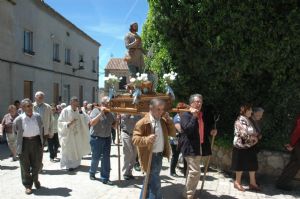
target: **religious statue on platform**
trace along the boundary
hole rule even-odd
[[[138,24],[135,22],[130,25],[130,31],[125,37],[125,45],[128,50],[128,51],[125,57],[125,61],[127,62],[128,66],[130,72],[132,77],[135,77],[136,73],[140,72],[141,74],[143,71],[145,66],[144,59],[144,54],[146,54],[146,52],[142,47],[142,42],[141,37],[137,34],[138,30]]]

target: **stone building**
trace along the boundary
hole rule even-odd
[[[45,100],[49,103],[68,102],[71,96],[78,96],[81,102],[84,100],[93,101],[97,101],[98,83],[98,70],[99,50],[100,44],[77,27],[48,5],[43,0],[0,0],[0,67],[1,71],[0,76],[0,113],[1,117],[5,113],[8,106],[16,100],[20,100],[24,98],[34,98],[34,93],[39,90],[44,91],[46,95]]]
[[[130,82],[129,81],[130,73],[127,64],[124,60],[123,58],[111,58],[105,68],[105,76],[107,76],[110,74],[115,75],[118,77],[122,77],[122,79],[117,86],[116,84],[115,86],[117,94],[118,93],[124,93],[125,91],[125,85]],[[105,83],[105,92],[109,91],[108,90],[108,87]]]

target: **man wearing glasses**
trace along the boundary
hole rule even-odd
[[[168,140],[168,136],[176,137],[176,132],[173,121],[172,121],[167,113],[164,114],[165,102],[159,99],[152,99],[150,102],[150,111],[142,119],[138,121],[134,129],[133,134],[133,144],[137,146],[138,153],[141,166],[142,170],[146,172],[150,172],[149,176],[149,180],[148,189],[146,190],[147,196],[146,198],[153,199],[160,199],[162,198],[160,178],[159,176],[162,166],[162,158],[165,157],[169,158],[170,154],[170,146]],[[152,158],[150,171],[147,171],[147,167],[150,153],[152,153]],[[144,186],[139,197],[142,198]],[[152,151],[149,150],[152,149]]]
[[[32,194],[32,188],[33,182],[37,190],[42,186],[38,180],[38,175],[42,162],[42,155],[43,151],[42,147],[43,139],[43,126],[41,116],[37,113],[33,113],[33,107],[32,103],[30,99],[25,99],[21,101],[22,108],[24,113],[17,117],[14,122],[13,127],[14,130],[17,134],[17,153],[19,156],[20,162],[21,174],[22,182],[25,187],[25,194]]]
[[[188,199],[193,199],[194,197],[201,173],[200,166],[201,157],[204,156],[211,155],[211,148],[208,136],[209,134],[213,136],[217,135],[217,130],[213,128],[213,122],[208,122],[209,120],[201,110],[202,109],[203,99],[202,95],[198,94],[191,95],[189,100],[190,106],[190,112],[183,113],[181,119],[181,123],[182,135],[180,138],[179,143],[181,146],[181,151],[184,157],[187,162],[187,170],[186,189],[186,193],[183,195]]]

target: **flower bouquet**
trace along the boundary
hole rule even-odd
[[[134,91],[133,95],[134,99],[133,100],[133,104],[137,104],[138,102],[138,97],[141,96],[142,93],[148,93],[149,91],[149,82],[150,84],[152,83],[148,81],[148,74],[144,73],[140,74],[141,73],[137,73],[135,78],[131,78],[130,81],[131,85],[134,87]]]
[[[171,96],[174,101],[175,99],[175,97],[174,92],[172,88],[170,86],[176,78],[177,75],[178,74],[172,71],[171,72],[163,75],[163,80],[166,87],[165,90],[166,88],[166,94]]]
[[[116,94],[115,87],[115,84],[120,82],[121,79],[122,81],[122,77],[118,78],[117,76],[109,74],[108,76],[104,78],[106,84],[107,83],[109,86],[109,94],[108,96],[110,101]]]

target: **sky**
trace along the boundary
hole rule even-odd
[[[99,86],[103,88],[104,82],[104,69],[106,65],[111,57],[120,58],[124,57],[126,50],[124,43],[124,38],[129,28],[130,23],[134,22],[138,22],[139,26],[139,35],[141,32],[142,26],[146,19],[148,11],[148,5],[147,0],[43,0],[49,5],[71,22],[101,44],[99,51]]]

